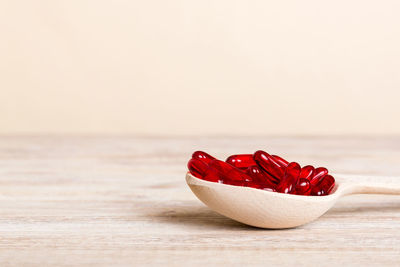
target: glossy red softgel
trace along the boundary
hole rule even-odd
[[[239,154],[237,155],[233,155],[229,156],[226,160],[226,162],[235,167],[242,169],[246,169],[251,166],[256,165],[256,164],[253,158],[253,154]]]
[[[335,186],[335,179],[329,174],[327,169],[323,167],[314,168],[313,166],[309,165],[302,167],[296,162],[289,162],[281,157],[276,155],[271,155],[264,151],[259,150],[252,154],[238,154],[229,156],[225,162],[217,159],[205,152],[201,151],[194,152],[188,163],[189,172],[196,177],[210,182],[214,182],[238,186],[242,186],[281,193],[302,195],[321,196],[327,195],[331,193]]]

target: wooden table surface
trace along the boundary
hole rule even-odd
[[[318,220],[302,227],[286,230],[268,230],[249,227],[226,218],[208,209],[191,192],[185,183],[186,162],[194,150],[203,150],[222,158],[234,153],[253,152],[258,149],[264,149],[304,164],[308,163],[320,166],[327,166],[332,172],[341,173],[392,176],[400,176],[400,137],[215,137],[183,137],[179,138],[157,137],[42,136],[30,137],[2,136],[0,143],[0,266],[127,266],[160,265],[164,266],[255,265],[335,266],[339,264],[352,265],[400,266],[400,196],[353,196],[344,198],[331,210]]]

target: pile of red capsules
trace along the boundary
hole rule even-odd
[[[329,174],[327,169],[323,167],[314,168],[313,166],[309,165],[302,167],[296,162],[289,162],[282,158],[276,155],[271,155],[266,152],[260,150],[252,154],[247,154],[233,155],[227,158],[225,162],[217,159],[207,153],[200,151],[195,151],[188,163],[188,168],[191,174],[198,178],[208,181],[238,186],[245,186],[270,191],[290,194],[320,196],[327,195],[331,192],[335,184],[335,179]]]

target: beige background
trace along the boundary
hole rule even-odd
[[[8,1],[0,0],[0,133],[128,133],[157,135],[162,134],[354,134],[399,134],[400,96],[400,2],[396,0],[378,1],[345,0],[337,1],[230,1],[226,0],[212,1],[93,1]]]

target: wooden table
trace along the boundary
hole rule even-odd
[[[153,264],[162,266],[255,265],[344,266],[353,265],[400,266],[400,196],[353,196],[343,199],[330,211],[318,220],[302,227],[288,230],[267,230],[248,227],[217,214],[205,207],[191,192],[185,183],[186,162],[193,150],[205,150],[223,159],[230,154],[252,152],[258,149],[264,149],[299,162],[329,167],[331,172],[391,176],[400,176],[400,138],[396,137],[227,137],[184,137],[180,138],[154,137],[90,137],[56,136],[22,137],[2,136],[0,142],[0,266],[120,266]]]

